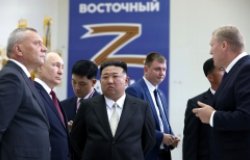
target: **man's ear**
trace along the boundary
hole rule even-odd
[[[223,41],[222,44],[222,48],[224,49],[228,47],[228,43],[225,41]]]
[[[19,56],[22,56],[23,54],[21,48],[21,46],[20,45],[16,45],[14,48],[16,52]]]
[[[148,72],[148,68],[145,64],[144,69],[144,74]]]
[[[214,80],[214,78],[212,74],[211,73],[207,75],[207,78],[210,83],[212,83]]]
[[[92,79],[93,85],[94,86],[96,84],[97,80],[96,79]]]

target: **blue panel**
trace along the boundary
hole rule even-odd
[[[143,73],[143,65],[141,60],[151,51],[155,51],[164,54],[167,59],[169,65],[169,0],[121,0],[117,1],[101,0],[75,0],[70,1],[69,41],[68,76],[68,96],[73,96],[73,91],[71,85],[71,68],[76,61],[80,59],[90,59],[94,61],[98,64],[107,58],[117,58],[126,61],[129,67],[128,72],[130,78],[136,80],[142,77]],[[167,96],[168,101],[169,79],[169,66],[168,64],[167,76],[160,86]]]

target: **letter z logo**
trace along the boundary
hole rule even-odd
[[[121,23],[117,24],[111,24],[100,24],[84,25],[83,27],[87,29],[89,31],[80,37],[82,39],[99,36],[107,36],[114,35],[116,36],[113,40],[108,43],[95,54],[91,59],[93,61],[98,65],[104,61],[108,59],[109,60],[117,60],[126,62],[128,65],[133,66],[141,66],[141,68],[144,64],[145,59],[145,55],[133,55],[131,54],[115,55],[115,53],[124,47],[137,38],[140,37],[141,33],[141,25],[139,24],[125,24]]]

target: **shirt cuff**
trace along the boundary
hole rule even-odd
[[[216,111],[213,111],[211,114],[210,118],[209,123],[211,127],[214,127],[214,115]]]

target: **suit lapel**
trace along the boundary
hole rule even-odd
[[[90,98],[100,95],[94,88],[94,93],[93,94]]]
[[[48,126],[49,126],[49,122],[47,116],[46,111],[44,107],[44,105],[34,85],[30,83],[32,82],[30,80],[21,68],[13,62],[9,61],[7,65],[8,65],[17,69],[23,78],[23,79],[26,84],[26,85],[29,89],[31,93],[36,100],[38,104],[41,107],[37,108],[41,113],[41,114],[44,118]],[[34,105],[33,107],[35,107]]]
[[[142,79],[141,78],[140,84],[144,91],[145,96],[146,100],[149,104],[153,115],[153,117],[156,123],[155,124],[157,129],[160,129],[159,121],[157,113],[155,109],[155,106],[151,97],[150,93],[146,84],[144,80]]]
[[[109,124],[107,112],[106,107],[106,103],[103,95],[101,96],[100,96],[93,101],[94,105],[93,107],[96,115],[100,122],[103,127],[103,128],[107,134],[108,133],[111,137],[112,135]]]
[[[52,110],[56,116],[61,125],[65,128],[66,127],[62,122],[59,116],[59,114],[55,107],[51,98],[46,91],[39,83],[35,82],[35,84],[38,88],[41,94],[41,95],[46,102],[48,109]],[[60,108],[62,108],[61,105]],[[64,116],[65,118],[65,113]],[[65,124],[67,124],[66,122]],[[60,103],[59,104],[60,106]]]
[[[24,81],[26,84],[26,85],[29,89],[33,96],[36,100],[38,103],[39,106],[40,104],[40,108],[37,109],[39,110],[43,113],[41,114],[45,116],[44,117],[46,120],[49,125],[49,123],[47,117],[46,111],[45,110],[44,105],[35,87],[31,82],[30,80],[24,72],[18,65],[11,61],[7,61],[9,62],[5,65],[7,66],[7,65],[11,67],[11,68],[15,68],[21,75],[22,76]]]
[[[77,97],[73,97],[70,101],[68,106],[64,106],[66,107],[64,109],[69,112],[69,113],[73,118],[76,114],[77,110],[77,102],[78,98]]]
[[[132,101],[130,97],[128,96],[130,95],[126,95],[126,97],[123,108],[122,112],[118,126],[115,136],[115,138],[119,138],[119,137],[128,126],[129,128],[128,124],[131,119],[131,118],[137,111],[136,102]],[[134,109],[131,109],[132,108]]]
[[[34,98],[36,99],[40,106],[40,110],[41,109],[43,114],[44,114],[45,117],[47,117],[46,111],[44,107],[44,103],[42,101],[40,97],[40,95],[38,95],[38,93],[34,85],[35,84],[31,84],[30,80],[26,75],[25,76],[23,72],[23,76],[26,82],[26,83],[29,87],[32,93]]]
[[[132,107],[137,104],[133,101],[132,102],[128,95],[126,95],[126,98],[124,104],[123,109],[118,126],[116,133],[115,138],[118,138],[123,132],[126,128],[129,121],[134,114],[137,110],[136,108],[138,107]],[[111,131],[107,114],[106,106],[106,102],[105,101],[104,96],[100,96],[101,100],[99,99],[97,99],[93,102],[96,104],[94,104],[95,106],[93,107],[98,118],[106,133],[111,137],[113,137]],[[128,108],[132,108],[130,107],[135,108],[132,110]]]
[[[168,108],[167,103],[167,101],[163,94],[161,90],[159,88],[159,95],[162,105],[163,108],[162,108],[166,116],[168,117],[167,106]]]
[[[214,96],[211,92],[209,88],[206,93],[205,91],[204,97],[203,95],[202,100],[203,101],[200,101],[205,103],[213,106],[213,102]]]
[[[243,57],[233,66],[233,67],[229,72],[228,74],[227,72],[227,77],[224,78],[221,83],[219,87],[216,92],[214,100],[214,102],[216,102],[218,97],[220,97],[220,94],[223,94],[224,90],[229,82],[231,82],[233,78],[232,76],[237,75],[236,71],[237,73],[239,70],[239,69],[246,60],[250,58],[250,56],[248,55]],[[213,105],[216,107],[216,104]]]

